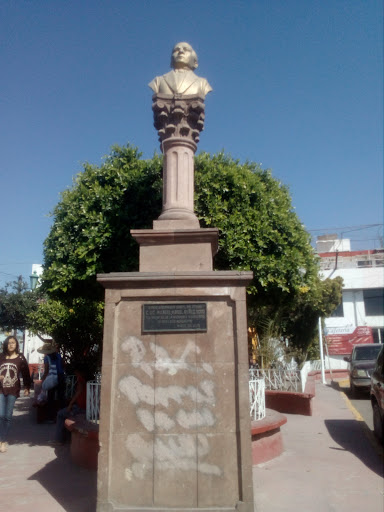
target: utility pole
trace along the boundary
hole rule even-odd
[[[326,384],[325,374],[324,365],[323,343],[322,331],[321,318],[322,317],[319,317],[318,325],[319,335],[320,354],[321,362],[321,367],[322,383],[325,384]]]

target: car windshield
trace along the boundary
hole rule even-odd
[[[377,357],[381,349],[381,345],[379,344],[376,346],[366,346],[356,347],[354,353],[353,359],[356,360],[375,360]]]

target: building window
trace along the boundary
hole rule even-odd
[[[334,317],[344,317],[343,304],[343,302],[341,302],[334,311],[331,316]]]
[[[374,343],[379,343],[383,344],[384,342],[384,328],[382,327],[373,327],[372,330],[372,332]]]
[[[372,267],[372,261],[370,260],[358,260],[357,262],[357,266],[360,267]]]
[[[365,313],[366,316],[380,316],[384,315],[384,289],[382,288],[363,290]]]

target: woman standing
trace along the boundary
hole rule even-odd
[[[8,336],[3,344],[3,351],[0,357],[0,453],[7,452],[7,439],[12,417],[14,405],[16,400],[20,395],[21,384],[19,375],[22,374],[24,385],[24,396],[28,396],[30,392],[31,381],[28,364],[23,354],[19,354],[19,345],[16,336]]]

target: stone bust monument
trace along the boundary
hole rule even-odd
[[[172,51],[171,62],[171,66],[173,70],[160,77],[156,77],[149,83],[149,87],[153,90],[155,94],[176,95],[182,96],[187,95],[199,96],[203,99],[212,89],[207,80],[196,75],[193,70],[198,67],[198,61],[197,56],[191,45],[185,42],[180,42],[175,45]]]

